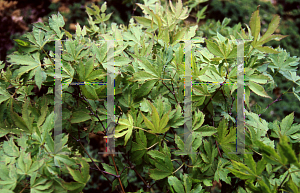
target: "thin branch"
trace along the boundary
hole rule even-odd
[[[120,185],[123,192],[124,193],[126,193],[123,186],[121,181],[120,176],[118,173],[118,171],[117,167],[115,163],[114,156],[115,155],[111,154],[112,159],[116,172],[116,173],[118,176],[118,180]]]
[[[27,185],[19,192],[21,193],[26,189],[29,184],[25,184]]]
[[[284,93],[281,94],[278,98],[268,105],[265,109],[268,109],[270,105],[272,105],[274,103],[278,101],[281,101],[282,99],[279,99]],[[261,114],[259,114],[258,116],[261,116]],[[278,99],[279,99],[279,100]]]
[[[125,155],[121,154],[129,165],[131,166],[129,167],[135,171],[135,172],[143,182],[146,186],[148,190],[150,187],[148,183],[147,185],[147,183],[144,179],[138,172],[135,168],[135,166],[127,159]],[[119,147],[115,147],[119,150],[117,151],[120,151]]]
[[[213,98],[220,89],[222,88],[223,84],[221,84],[221,85],[218,89],[210,99],[210,100],[205,106],[202,111],[203,112],[211,101],[212,101]],[[224,81],[224,83],[225,83],[225,82]]]
[[[162,79],[163,86],[164,84],[165,88],[166,86],[167,88],[173,95],[177,104],[178,104],[178,101],[176,97],[175,92],[172,92],[163,81]],[[174,91],[174,88],[173,89]]]
[[[222,157],[219,147],[217,141],[216,142],[217,147],[220,157]]]
[[[79,138],[78,140],[75,138],[69,133],[70,136],[75,140],[80,143],[81,146],[84,150],[93,163],[96,167],[102,174],[109,182],[111,185],[112,183],[109,179],[105,174],[94,161],[87,151],[86,150],[82,144]]]

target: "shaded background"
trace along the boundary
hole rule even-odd
[[[260,13],[262,24],[261,33],[265,32],[275,13],[281,16],[280,26],[275,33],[289,36],[279,41],[272,41],[265,44],[275,48],[279,46],[287,50],[291,56],[295,56],[300,57],[300,37],[299,33],[300,19],[300,0],[266,0],[262,1],[258,0],[211,0],[207,1],[203,0],[182,0],[192,8],[190,17],[185,20],[184,25],[188,25],[197,23],[196,13],[206,6],[205,17],[198,22],[199,30],[203,31],[203,36],[208,38],[215,35],[218,32],[227,37],[230,32],[230,28],[239,23],[246,29],[245,23],[248,24],[252,13],[256,10],[258,4],[260,6]],[[85,6],[89,6],[93,3],[100,6],[102,5],[104,1],[98,0],[56,0],[34,1],[30,0],[14,1],[6,1],[0,0],[0,19],[1,23],[0,34],[0,59],[8,65],[10,64],[6,61],[7,55],[17,50],[17,43],[12,39],[23,39],[19,37],[25,33],[32,30],[32,23],[46,21],[51,15],[59,11],[64,17],[66,25],[65,29],[71,33],[75,33],[75,26],[78,22],[81,26],[88,25],[87,18],[85,11]],[[292,93],[288,93],[281,96],[282,101],[276,102],[269,107],[260,117],[269,122],[276,120],[281,120],[292,112],[295,112],[295,122],[300,123],[300,109],[298,100]],[[131,16],[141,16],[143,11],[134,4],[144,2],[141,0],[107,0],[107,13],[115,12],[109,21],[108,28],[112,22],[128,25]],[[274,100],[263,98],[251,93],[250,98],[251,110],[258,114],[290,87],[293,83],[287,81],[279,75],[273,79],[278,85],[276,89],[267,92]],[[92,192],[100,189],[104,192],[109,192],[109,187],[101,182],[105,178],[98,175],[97,172],[92,172],[90,181],[85,188],[85,192]],[[136,183],[140,181],[132,172],[132,177],[128,177],[130,189],[135,191],[142,187],[143,183]],[[91,139],[94,147],[99,145],[100,138]],[[88,150],[97,158],[97,151]],[[225,17],[231,19],[223,21]],[[298,69],[297,74],[300,74]]]

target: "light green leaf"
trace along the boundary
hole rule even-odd
[[[224,55],[221,50],[219,46],[215,43],[213,41],[209,40],[206,39],[205,41],[207,45],[207,49],[213,54],[216,56],[218,56],[222,58],[224,57]]]
[[[170,176],[169,175],[168,180],[169,185],[173,187],[176,192],[177,193],[184,193],[184,191],[185,193],[184,188],[181,181],[179,180],[178,179],[178,178],[174,176]]]
[[[143,117],[144,121],[144,122],[147,128],[151,130],[151,131],[155,131],[155,129],[154,125],[150,122],[148,118],[144,116],[142,112],[141,113]]]
[[[152,118],[152,122],[155,128],[155,131],[159,131],[159,127],[160,121],[159,115],[156,108],[154,106],[150,101],[149,103],[152,109],[152,113],[151,118]]]
[[[145,71],[138,71],[140,72],[136,72],[130,80],[133,81],[142,81],[155,80],[159,79],[158,76],[155,76]]]
[[[280,124],[281,133],[282,135],[286,135],[287,131],[290,130],[291,127],[294,119],[294,112],[292,112],[292,113],[285,117]]]
[[[150,27],[151,25],[151,20],[147,18],[138,16],[133,16],[133,17],[137,22],[146,27]],[[155,24],[154,25],[157,29],[158,26]]]
[[[259,12],[259,10],[256,10],[252,15],[250,21],[250,27],[252,34],[254,38],[253,42],[252,43],[252,44],[254,48],[257,41],[257,39],[259,35],[261,27]]]
[[[264,47],[260,46],[256,46],[255,48],[260,51],[264,53],[270,53],[272,54],[281,53],[277,51],[272,48],[265,46]]]
[[[260,38],[259,42],[262,42],[263,41],[270,36],[272,35],[270,34],[273,34],[279,25],[280,21],[280,17],[279,15],[275,15],[272,20],[268,27],[268,28],[264,35]]]
[[[250,89],[255,93],[258,95],[263,97],[273,99],[267,94],[262,86],[253,82],[254,81],[249,81],[248,85],[249,89]]]
[[[49,18],[49,25],[57,34],[60,39],[61,39],[63,34],[61,33],[60,28],[60,27],[64,27],[65,23],[62,15],[58,12],[58,14],[56,15],[53,14],[51,18]]]
[[[4,141],[3,146],[4,153],[9,156],[14,157],[19,157],[20,154],[19,149],[15,144],[16,143],[14,143],[12,138],[11,137],[9,141]]]
[[[101,7],[101,12],[105,12],[107,7],[106,2],[104,2]]]
[[[85,184],[89,181],[90,177],[89,172],[89,165],[85,160],[81,159],[79,159],[81,165],[81,169],[79,170],[74,170],[67,166],[66,166],[69,172],[72,176],[75,181]]]

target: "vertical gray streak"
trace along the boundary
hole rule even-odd
[[[115,143],[114,138],[115,128],[115,124],[114,119],[115,121],[114,112],[114,81],[115,77],[114,72],[114,40],[109,40],[107,44],[107,123],[108,127],[107,130],[107,140],[107,153],[112,154],[116,153],[115,152]]]
[[[193,135],[192,124],[192,112],[191,91],[192,87],[191,70],[191,41],[186,41],[185,46],[185,82],[184,97],[185,95],[184,102],[184,123],[185,121],[184,128],[184,153],[189,154],[193,153],[192,144],[193,138],[192,133]]]
[[[62,67],[61,60],[61,40],[56,40],[55,43],[55,90],[54,94],[55,92],[54,98],[55,96],[54,102],[55,106],[54,107],[54,115],[55,119],[54,128],[54,153],[53,151],[54,155],[62,149],[62,122],[62,97],[61,70],[61,65]]]
[[[244,81],[244,44],[243,40],[237,40],[237,69],[238,67],[237,74],[237,133],[236,150],[237,154],[244,154],[245,152],[245,135],[244,130],[245,124],[244,103],[245,98]]]

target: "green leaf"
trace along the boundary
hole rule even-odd
[[[146,82],[139,88],[140,89],[135,90],[135,94],[136,98],[141,98],[149,94],[149,93],[152,89],[154,85],[157,81],[158,80],[151,80]]]
[[[172,41],[173,39],[171,46],[177,45],[176,44],[180,41],[181,41],[186,33],[186,30],[188,29],[184,28],[180,30],[173,36]]]
[[[164,130],[167,124],[168,124],[169,118],[169,114],[171,111],[171,107],[169,111],[167,112],[169,113],[164,114],[161,120],[160,119],[159,128],[160,131]]]
[[[194,132],[195,133],[202,137],[207,136],[211,136],[216,133],[217,133],[216,127],[215,129],[214,127],[205,125],[206,126],[202,126],[201,128]]]
[[[66,155],[58,154],[54,156],[54,163],[55,163],[59,164],[60,162],[69,166],[71,166],[77,163],[76,162],[76,161],[68,156]],[[61,165],[56,165],[59,166]]]
[[[294,119],[294,112],[292,112],[292,113],[285,117],[280,124],[280,128],[281,132],[282,135],[286,135],[287,131],[290,130],[291,127]]]
[[[140,72],[136,72],[130,80],[131,81],[146,81],[153,80],[157,80],[159,79],[158,76],[155,76],[145,71],[138,71]]]
[[[151,131],[155,131],[155,129],[154,125],[150,122],[148,118],[144,116],[142,112],[141,113],[143,117],[144,121],[144,122],[147,128],[151,130]]]
[[[88,163],[84,160],[82,158],[80,159],[78,158],[80,162],[81,166],[80,170],[74,170],[67,166],[66,166],[69,172],[72,176],[74,180],[80,183],[86,184],[89,180],[90,178],[89,171],[89,167],[90,167]]]
[[[107,7],[106,2],[104,2],[101,7],[101,12],[105,12]]]
[[[76,111],[72,114],[71,123],[78,123],[86,121],[91,119],[91,117],[88,113],[81,111]]]
[[[62,186],[67,190],[71,190],[69,191],[75,190],[79,190],[76,192],[80,192],[85,186],[86,185],[81,183],[75,182],[67,182],[63,181]]]
[[[221,50],[219,46],[215,43],[212,41],[206,39],[205,42],[206,42],[207,48],[210,52],[216,56],[223,58],[224,56],[224,55]]]
[[[248,85],[249,89],[250,89],[256,94],[263,97],[272,99],[265,91],[263,87],[261,85],[257,84],[252,81],[249,81]]]
[[[218,181],[221,180],[225,182],[230,185],[231,183],[231,179],[228,175],[229,172],[230,174],[230,171],[229,170],[224,168],[224,166],[230,164],[230,162],[229,161],[222,158],[220,158],[218,164],[218,168],[214,176],[214,180]]]
[[[272,54],[281,53],[277,51],[272,48],[265,46],[264,47],[260,46],[256,46],[255,48],[260,51],[264,53],[270,53]]]
[[[256,47],[258,47],[266,43],[267,42],[271,41],[272,40],[280,41],[282,39],[286,37],[288,37],[288,35],[283,35],[273,34],[275,35],[271,35],[262,40],[259,41],[256,45]]]
[[[87,99],[98,100],[98,96],[96,92],[95,87],[94,85],[84,84],[86,85],[79,85],[80,88],[83,94]]]
[[[86,12],[90,15],[96,15],[96,13],[90,8],[86,6]]]
[[[295,153],[295,150],[292,149],[291,145],[288,144],[289,140],[290,139],[286,136],[284,135],[281,135],[278,149],[281,153],[282,154],[287,158],[288,162],[288,164],[293,164],[299,168],[300,170],[300,165]]]
[[[133,17],[137,22],[146,27],[151,27],[151,20],[147,18],[138,16],[133,16]],[[155,27],[157,28],[158,27],[155,23],[154,26]]]
[[[150,173],[150,177],[155,180],[159,180],[163,179],[172,174],[172,172],[167,171],[163,171],[156,169],[151,169]]]
[[[279,15],[275,15],[272,20],[268,27],[268,28],[264,35],[260,38],[259,42],[262,42],[267,38],[273,34],[278,27],[280,22],[280,17]]]
[[[115,175],[117,175],[116,172],[116,171],[114,167],[109,165],[105,163],[101,163],[105,171]]]
[[[170,186],[172,186],[177,193],[182,193],[187,192],[189,191],[184,191],[184,188],[181,181],[179,180],[178,179],[178,178],[173,176],[169,176],[168,178],[168,182]]]
[[[14,143],[12,138],[11,137],[9,141],[4,141],[3,145],[3,149],[5,154],[11,157],[19,157],[20,154],[19,149],[15,144],[16,143]]]
[[[1,193],[14,193],[12,190],[6,189],[0,189]]]
[[[192,187],[192,179],[187,175],[189,174],[184,174],[183,177],[183,183],[185,188],[185,192],[190,192]]]
[[[289,53],[285,52],[287,51],[283,51],[278,54],[269,54],[269,58],[271,59],[272,63],[267,66],[273,70],[274,69],[278,69],[280,73],[281,72],[286,71],[292,72],[290,71],[296,71],[300,59],[295,57],[290,57]]]
[[[128,141],[131,136],[133,128],[133,119],[131,115],[132,114],[128,114],[130,126],[128,127],[128,131],[126,135],[124,140],[125,140],[124,146],[126,146],[126,145]]]
[[[152,120],[151,120],[155,128],[155,131],[159,131],[159,125],[160,121],[158,113],[156,109],[152,103],[150,101],[149,103],[152,109],[152,113],[151,116]]]
[[[257,170],[256,172],[256,164],[254,160],[252,155],[250,154],[245,154],[245,160],[244,158],[245,162],[245,163],[250,169],[252,171],[256,174]]]
[[[155,77],[159,77],[159,75],[155,69],[152,63],[151,63],[145,58],[137,56],[133,54],[130,54],[131,56],[139,61],[139,64],[145,71],[146,72],[154,76]]]
[[[45,122],[44,123],[42,127],[42,132],[45,133],[50,132],[54,127],[54,111],[52,111],[51,114],[48,115]]]
[[[244,180],[255,180],[256,178],[255,174],[246,166],[242,163],[237,162],[233,160],[231,160],[234,168],[236,169],[228,168],[227,169],[237,177]]]
[[[192,126],[194,131],[200,128],[204,122],[204,119],[205,115],[198,109],[197,113],[196,111],[193,118],[193,122]]]
[[[60,30],[60,27],[64,27],[65,23],[62,15],[58,12],[58,14],[56,15],[53,14],[51,18],[49,18],[49,26],[55,31],[59,38],[60,39],[61,39],[63,35]]]
[[[22,117],[21,117],[16,113],[12,111],[12,108],[11,110],[11,117],[17,127],[25,131],[26,132],[30,133],[30,131],[27,127],[26,123]]]
[[[30,174],[31,174],[41,168],[44,164],[44,159],[36,161],[34,161],[30,167],[30,168],[27,173]]]
[[[26,42],[20,39],[14,39],[15,43],[16,42],[21,46],[25,46],[25,47],[30,45],[30,43],[28,42]]]
[[[254,38],[253,42],[251,43],[254,48],[257,41],[258,36],[260,32],[261,26],[259,12],[259,10],[256,10],[252,15],[250,21],[250,27],[252,34]]]

